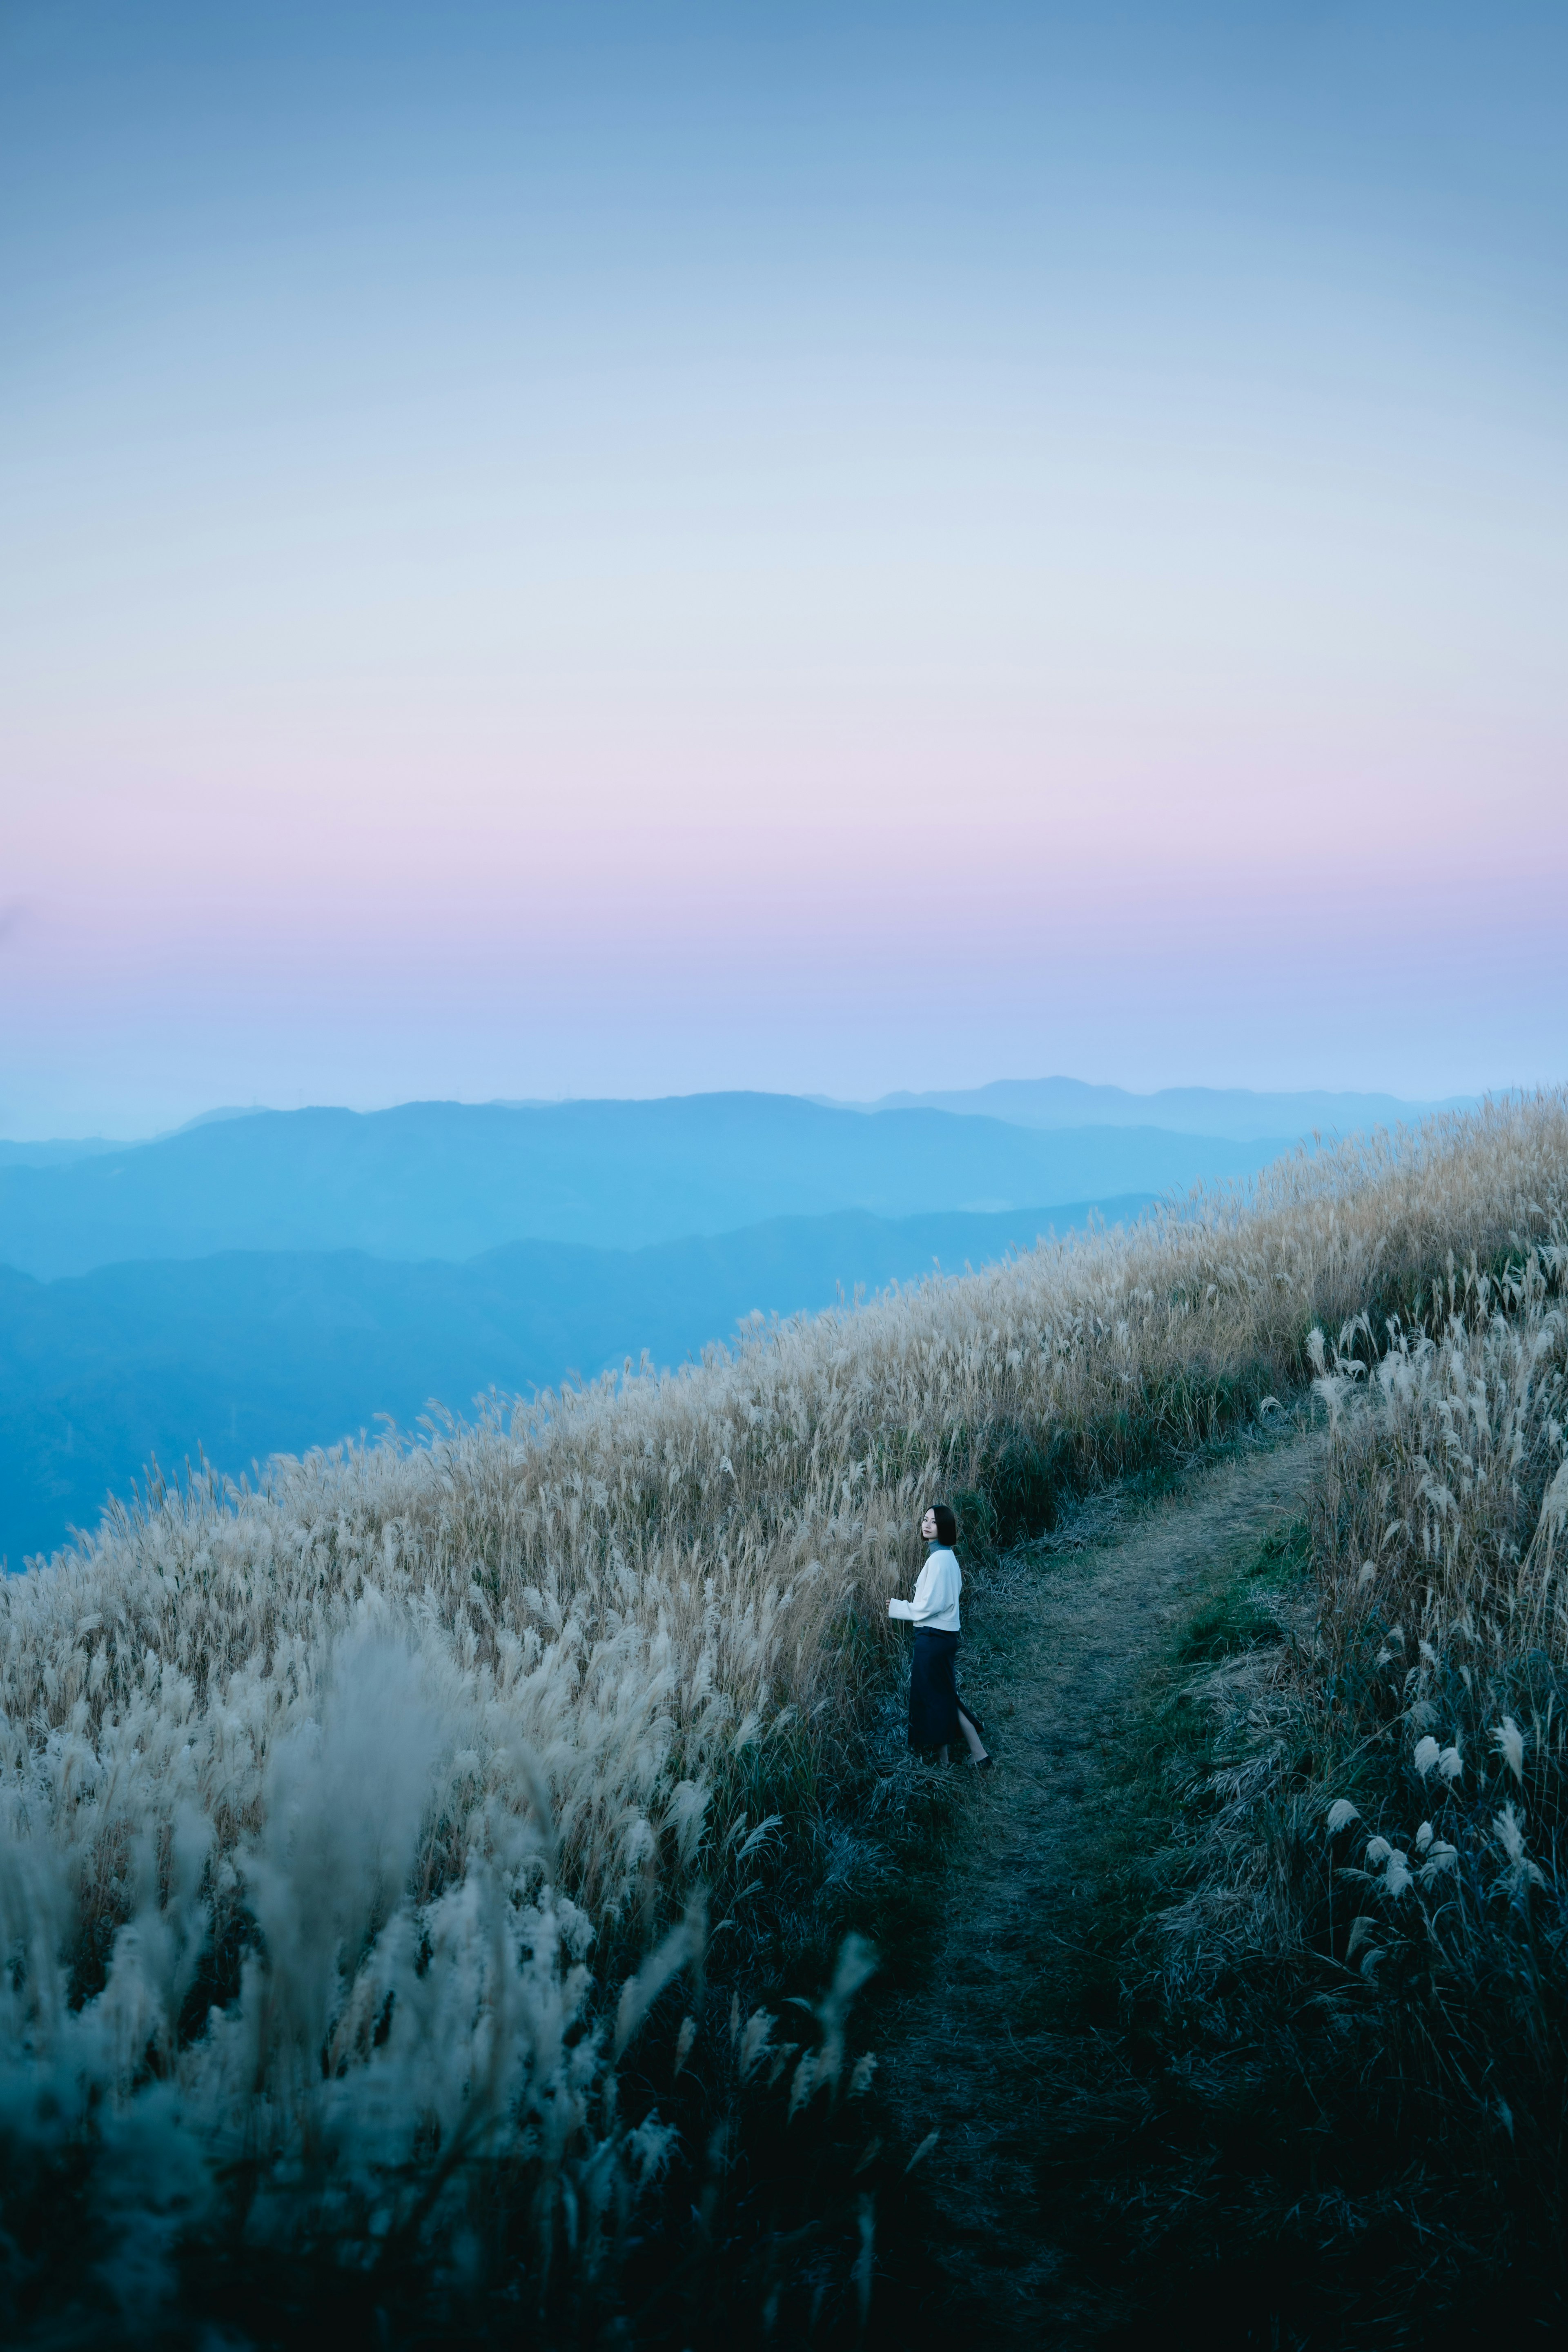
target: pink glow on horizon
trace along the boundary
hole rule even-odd
[[[155,7],[130,86],[84,76],[72,12],[45,24],[0,101],[16,183],[0,260],[16,363],[1,386],[0,1134],[159,1127],[220,1101],[519,1096],[762,1085],[854,1095],[1059,1069],[1126,1082],[1357,1083],[1430,1095],[1568,1073],[1568,730],[1561,644],[1568,586],[1559,156],[1521,43],[1425,13],[1299,12],[1221,42],[1150,9],[1135,40],[1032,11],[928,26],[890,91],[883,46],[809,8],[690,52],[629,21],[389,9],[376,58],[301,68],[331,15],[238,16],[197,44]],[[276,116],[213,110],[213,61],[231,37],[276,76]]]

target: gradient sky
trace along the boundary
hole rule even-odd
[[[1371,1085],[1419,1096],[1568,1076],[1568,16],[1554,4],[1195,5],[527,5],[0,2],[0,1134],[153,1131],[214,1104],[540,1097],[754,1086],[856,1095],[1056,1071],[1128,1084]]]

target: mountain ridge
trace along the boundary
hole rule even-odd
[[[0,1354],[0,1551],[12,1565],[66,1542],[69,1526],[93,1527],[110,1491],[126,1495],[154,1454],[166,1473],[202,1456],[233,1476],[277,1453],[300,1453],[374,1426],[381,1413],[408,1430],[435,1398],[461,1415],[489,1388],[521,1393],[641,1358],[672,1366],[735,1334],[741,1318],[805,1311],[931,1273],[937,1258],[950,1273],[1087,1222],[1089,1203],[1035,1211],[881,1221],[853,1211],[822,1220],[782,1219],[727,1234],[615,1252],[531,1241],[510,1244],[465,1262],[380,1260],[362,1252],[229,1252],[199,1258],[132,1261],[47,1282],[0,1265],[0,1310],[9,1344]],[[1147,1202],[1140,1197],[1102,1204],[1110,1220],[1133,1218]]]
[[[1167,1087],[1148,1095],[1061,1076],[1032,1080],[999,1080],[976,1088],[891,1093],[868,1103],[842,1106],[878,1114],[908,1109],[944,1110],[954,1116],[993,1118],[1037,1131],[1062,1131],[1089,1127],[1151,1127],[1165,1131],[1240,1140],[1338,1134],[1410,1125],[1436,1113],[1473,1108],[1477,1097],[1454,1097],[1434,1101],[1410,1101],[1386,1094],[1315,1089],[1298,1093],[1261,1092],[1247,1088]]]
[[[1290,1147],[1291,1139],[1219,1139],[1122,1127],[1043,1133],[996,1119],[897,1108],[873,1118],[784,1096],[734,1094],[519,1108],[434,1103],[363,1114],[327,1107],[198,1123],[167,1138],[52,1167],[0,1166],[0,1260],[44,1280],[130,1259],[203,1257],[223,1250],[364,1250],[379,1257],[467,1259],[510,1241],[536,1240],[631,1249],[793,1216],[824,1216],[856,1208],[886,1219],[1184,1191],[1198,1180],[1244,1179]]]

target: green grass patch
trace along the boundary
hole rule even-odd
[[[1254,1648],[1282,1639],[1279,1603],[1304,1592],[1310,1565],[1310,1534],[1305,1518],[1297,1518],[1269,1534],[1254,1559],[1193,1616],[1181,1636],[1176,1654],[1179,1664],[1191,1668],[1217,1664]]]

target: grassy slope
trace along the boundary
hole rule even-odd
[[[1316,1433],[1261,1522],[1208,1478],[1152,1526],[1094,1528],[1067,1594],[1021,1554],[978,1617],[971,1688],[1023,1752],[1022,1789],[973,1791],[942,1882],[925,1881],[929,1915],[947,1941],[913,1976],[960,1988],[974,2046],[953,2049],[914,2006],[904,2128],[930,2100],[957,2137],[941,2224],[954,2311],[983,2312],[993,2341],[1135,2343],[1158,2324],[1220,2346],[1469,2345],[1486,2338],[1503,2298],[1518,2328],[1554,2336],[1568,2312],[1560,2138],[1568,2079],[1568,1629],[1551,1579],[1568,1491],[1563,1407],[1568,1395],[1560,1245],[1436,1286],[1413,1333],[1351,1329],[1308,1406]],[[1006,2048],[989,2104],[984,2053]],[[1165,1622],[1151,1642],[1145,1610],[1166,1600]],[[1166,1561],[1186,1555],[1186,1582],[1169,1587]],[[1437,1751],[1458,1750],[1463,1768],[1447,1779]]]
[[[1174,1759],[1188,1797],[1185,1842],[1163,1934],[1142,1941],[1142,2011],[1152,2045],[1193,2084],[1180,2137],[1166,2133],[1168,2212],[1200,2210],[1234,2260],[1289,2287],[1296,2341],[1470,2343],[1486,2335],[1503,2289],[1519,2326],[1557,2332],[1568,2308],[1560,2151],[1568,2051],[1568,1763],[1559,1726],[1568,1707],[1568,1626],[1555,1586],[1568,1399],[1562,1227],[1555,1248],[1500,1254],[1500,1283],[1479,1269],[1435,1284],[1400,1329],[1347,1328],[1316,1391],[1328,1432],[1306,1518],[1261,1569],[1282,1601],[1271,1640],[1232,1618],[1228,1656],[1196,1691]]]
[[[1560,1104],[1510,1114],[1431,1139],[1424,1155],[1401,1163],[1352,1155],[1321,1170],[1284,1171],[1258,1210],[1164,1230],[1126,1247],[1043,1259],[780,1337],[688,1382],[647,1386],[439,1451],[426,1465],[352,1461],[299,1474],[227,1522],[198,1498],[166,1506],[96,1552],[5,1594],[6,1774],[35,1788],[32,1836],[60,1841],[89,1906],[81,1931],[103,1967],[129,1966],[118,1922],[136,1917],[134,1885],[104,1872],[112,1820],[101,1775],[112,1752],[117,1819],[156,1821],[168,1786],[204,1803],[224,1721],[249,1724],[258,1762],[237,1772],[234,1729],[223,1731],[223,1801],[242,1862],[277,1815],[276,1784],[260,1767],[317,1699],[322,1624],[359,1592],[359,1605],[394,1612],[412,1605],[457,1754],[453,1791],[425,1814],[412,1861],[415,1885],[447,1885],[487,1864],[487,1842],[527,1825],[531,1801],[518,1742],[528,1742],[548,1772],[560,1869],[603,1922],[602,1966],[636,1955],[638,1921],[668,1915],[691,1873],[737,1919],[735,1961],[761,1966],[796,1906],[813,1906],[831,1882],[835,1843],[867,1790],[865,1738],[887,1688],[886,1590],[910,1567],[909,1528],[915,1503],[937,1478],[963,1489],[971,1552],[1048,1516],[1062,1496],[1152,1464],[1258,1412],[1265,1391],[1303,1370],[1308,1322],[1410,1300],[1454,1245],[1504,1249],[1510,1231],[1542,1215],[1567,1165]],[[281,2094],[295,2042],[273,1962],[271,2039],[261,2043],[282,2129],[294,2111]],[[677,1770],[707,1784],[710,1830],[689,1841]],[[200,2035],[171,2057],[198,2113],[208,2043]],[[697,2064],[717,2090],[726,2063],[700,2003]],[[171,1674],[205,1675],[198,1713],[168,1717]],[[69,1805],[29,1744],[47,1738],[74,1772]],[[368,2050],[331,2095],[349,2102],[384,2069]],[[384,1980],[376,1946],[363,1962],[366,2001]],[[647,1821],[658,1874],[637,1871]],[[229,1988],[237,2025],[247,2013],[244,1984]],[[281,1853],[264,1884],[287,1892]],[[563,1652],[549,1627],[583,1629]],[[659,1697],[660,1657],[679,1668]]]

